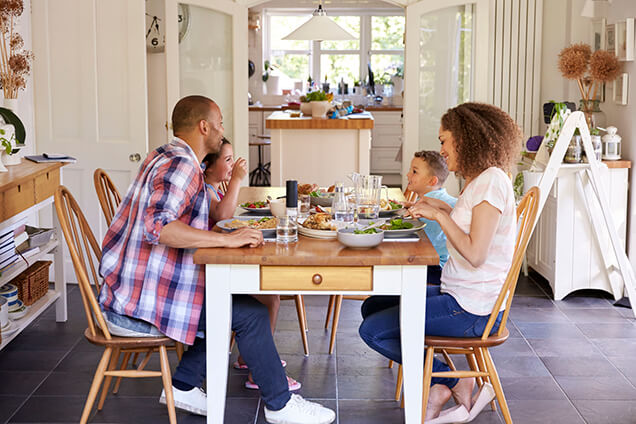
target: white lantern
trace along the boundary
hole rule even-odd
[[[607,134],[602,137],[603,147],[603,156],[602,156],[604,160],[619,160],[621,157],[621,137],[617,134],[617,128],[613,126],[610,126],[606,128]]]

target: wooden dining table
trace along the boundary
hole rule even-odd
[[[199,248],[194,255],[195,264],[205,264],[206,282],[207,397],[207,423],[223,423],[226,397],[226,383],[228,376],[229,347],[231,331],[231,298],[233,294],[330,295],[336,294],[359,295],[400,295],[400,319],[405,401],[405,422],[409,424],[422,423],[422,394],[427,266],[439,264],[439,257],[429,240],[423,235],[420,240],[407,242],[385,241],[375,248],[364,250],[347,248],[336,240],[313,239],[300,235],[298,242],[287,244],[267,242],[257,248]],[[274,197],[284,193],[284,188],[245,187],[240,191],[239,202],[263,199],[268,194]]]

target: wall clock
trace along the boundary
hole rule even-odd
[[[154,53],[163,52],[165,48],[165,27],[163,14],[158,12],[163,12],[162,5],[155,0],[147,0],[146,3],[146,38],[147,52]],[[190,25],[190,10],[189,5],[180,3],[178,5],[178,38],[180,43],[185,37]]]

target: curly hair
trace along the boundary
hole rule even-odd
[[[522,144],[522,134],[520,128],[506,112],[495,106],[483,103],[467,102],[450,109],[441,118],[442,129],[450,131],[455,141],[455,147],[457,155],[457,166],[460,174],[466,177],[474,177],[490,167],[497,167],[509,172],[518,159]]]
[[[430,151],[422,150],[424,151],[419,151],[414,154],[414,157],[418,158],[424,161],[431,171],[433,175],[438,178],[438,185],[443,185],[447,178],[449,173],[448,168],[446,162],[439,152],[435,151]]]

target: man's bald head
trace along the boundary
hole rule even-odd
[[[191,131],[196,128],[201,120],[209,120],[211,113],[218,113],[218,107],[214,101],[204,96],[196,95],[192,95],[183,98],[178,101],[173,110],[172,119],[173,132],[176,136]]]

